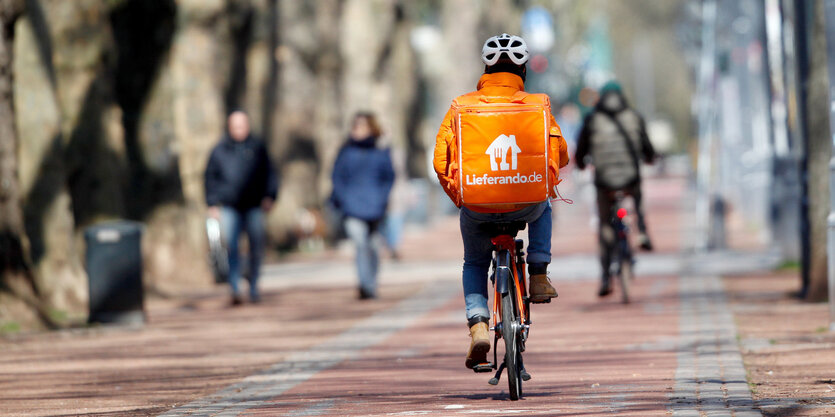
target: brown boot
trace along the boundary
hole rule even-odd
[[[534,274],[530,276],[530,300],[534,303],[541,303],[550,301],[551,298],[556,298],[558,295],[555,289],[551,284],[546,274]]]
[[[470,327],[470,334],[472,339],[468,351],[465,366],[470,369],[482,363],[487,363],[487,354],[490,349],[489,330],[487,324],[483,322],[478,322]]]

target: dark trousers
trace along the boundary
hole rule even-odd
[[[233,294],[239,295],[239,280],[241,276],[241,270],[239,248],[240,235],[245,232],[249,240],[249,273],[248,277],[250,297],[257,299],[259,295],[257,286],[266,235],[264,224],[264,211],[259,207],[244,210],[240,210],[230,207],[221,207],[221,218],[222,232],[228,248],[229,276],[228,280]]]

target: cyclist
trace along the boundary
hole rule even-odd
[[[578,140],[575,160],[578,168],[583,170],[589,162],[595,166],[595,182],[598,206],[600,259],[602,268],[601,284],[598,295],[603,297],[612,293],[612,289],[609,271],[611,255],[615,248],[615,233],[608,219],[614,204],[614,193],[619,191],[632,196],[635,204],[639,234],[639,243],[641,248],[648,251],[652,250],[652,245],[648,235],[642,203],[640,165],[639,157],[647,163],[652,163],[655,157],[655,152],[649,140],[642,117],[634,110],[630,108],[619,84],[611,80],[601,88],[598,102],[593,110],[586,116]]]
[[[480,363],[485,363],[490,346],[487,324],[489,320],[487,282],[492,253],[491,237],[478,227],[483,223],[521,221],[527,222],[529,227],[528,259],[530,279],[530,294],[532,302],[544,302],[558,295],[547,276],[547,267],[551,259],[551,240],[552,222],[550,201],[515,205],[514,209],[496,210],[462,206],[451,168],[455,163],[453,149],[456,143],[453,108],[451,107],[440,126],[434,152],[434,167],[443,188],[460,210],[460,225],[464,246],[463,285],[467,317],[471,340],[465,364],[469,369]],[[524,89],[526,66],[529,56],[526,44],[521,37],[503,34],[487,39],[482,50],[482,60],[485,64],[485,70],[478,83],[477,90],[459,98],[517,97],[526,96]],[[567,165],[569,159],[566,144],[552,115],[548,115],[549,143],[553,150],[548,156],[560,167]],[[525,143],[519,143],[519,147],[525,147]]]

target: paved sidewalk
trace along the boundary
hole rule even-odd
[[[764,415],[778,417],[801,417],[827,415],[835,415],[835,339],[835,333],[828,332],[829,316],[827,303],[810,303],[798,300],[792,293],[798,289],[800,281],[796,270],[781,270],[772,272],[739,275],[723,279],[737,327],[742,352],[750,385],[753,389],[755,404],[762,410]]]
[[[735,338],[735,331],[718,277],[681,276],[642,277],[635,285],[636,303],[625,307],[613,301],[600,302],[593,296],[594,286],[589,280],[560,285],[561,299],[554,305],[535,306],[533,329],[525,364],[535,378],[525,384],[525,401],[508,403],[504,382],[495,388],[484,383],[490,376],[472,374],[461,366],[467,338],[458,297],[431,297],[435,302],[446,301],[446,305],[421,320],[417,325],[398,331],[382,344],[357,343],[350,335],[369,331],[364,323],[327,344],[325,358],[319,348],[295,354],[300,362],[279,364],[275,368],[205,400],[173,411],[169,416],[198,415],[448,415],[485,414],[568,415],[611,413],[639,416],[668,415],[671,410],[674,416],[761,416],[754,408]],[[401,309],[377,315],[399,323]],[[423,294],[418,294],[407,302],[426,306]],[[311,375],[309,358],[321,358],[314,366],[319,373]]]
[[[756,410],[747,384],[744,366],[735,338],[737,334],[720,279],[715,276],[705,276],[699,277],[682,275],[679,280],[680,317],[678,356],[678,365],[676,370],[674,392],[671,398],[674,417],[699,417],[704,413],[710,416],[758,417],[763,415]]]
[[[358,323],[338,336],[304,350],[294,352],[287,356],[283,361],[236,384],[232,385],[218,393],[183,406],[163,415],[167,417],[175,417],[191,415],[237,415],[251,408],[257,407],[299,385],[318,374],[336,366],[343,362],[356,359],[363,350],[383,342],[396,332],[412,325],[420,317],[448,302],[457,293],[447,282],[427,286],[421,291],[392,308],[372,316]]]
[[[586,205],[560,206],[556,211],[554,254],[551,272],[561,296],[551,304],[534,306],[532,330],[524,360],[534,379],[524,384],[524,400],[508,402],[506,380],[493,387],[486,383],[490,375],[473,373],[462,366],[468,341],[460,289],[460,239],[455,218],[438,220],[427,232],[409,237],[406,261],[383,265],[381,300],[357,303],[353,267],[348,259],[304,261],[266,267],[264,303],[231,309],[223,288],[177,300],[153,300],[149,306],[150,324],[138,329],[104,328],[18,336],[0,340],[0,415],[259,415],[272,416],[495,415],[756,416],[735,338],[736,333],[718,275],[736,268],[736,272],[769,266],[769,254],[727,252],[700,258],[681,250],[684,180],[651,180],[646,191],[651,230],[659,251],[639,257],[632,305],[623,306],[616,298],[597,300],[595,241]]]

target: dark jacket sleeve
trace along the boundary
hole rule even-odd
[[[220,177],[220,171],[218,153],[218,149],[216,146],[211,152],[204,175],[204,183],[206,204],[210,207],[220,205],[220,197],[219,193],[220,183],[222,180]]]
[[[579,134],[575,156],[575,163],[578,169],[582,170],[586,167],[586,163],[585,159],[589,154],[591,150],[591,140],[592,128],[591,126],[594,113],[592,112],[585,117],[582,128]]]
[[[382,161],[381,172],[381,187],[385,193],[386,199],[389,196],[394,183],[395,175],[390,149],[386,149],[383,153],[384,157]]]
[[[266,145],[262,145],[262,162],[265,168],[267,177],[266,187],[264,191],[264,198],[276,199],[280,183],[280,179],[278,174],[270,159],[269,154],[266,148]]]
[[[647,133],[645,123],[643,118],[639,117],[640,125],[640,136],[641,150],[643,158],[646,163],[651,164],[654,160],[656,156],[656,153]]]
[[[345,149],[344,147],[340,149],[335,162],[332,173],[332,187],[333,187],[330,200],[334,207],[339,208],[342,200],[341,197],[341,193],[344,192],[346,185],[346,175],[343,174],[344,166],[344,161]]]

